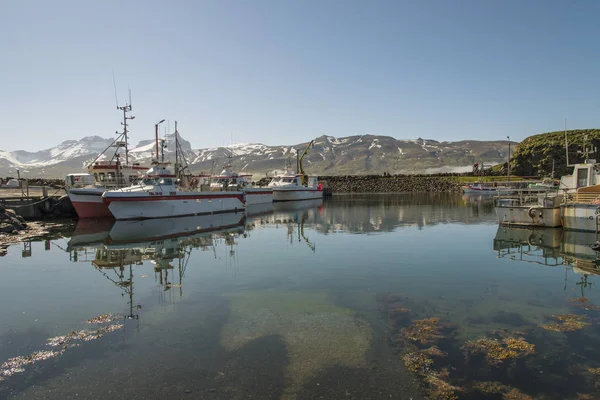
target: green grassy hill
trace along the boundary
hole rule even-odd
[[[531,136],[522,141],[516,148],[514,153],[511,157],[511,172],[516,175],[525,176],[550,176],[554,160],[555,177],[572,173],[572,168],[567,168],[565,146],[565,131],[557,131]],[[584,129],[580,130],[568,130],[567,135],[569,146],[569,163],[582,162],[585,158],[583,152],[584,146],[584,142],[587,143],[588,150],[594,151],[589,154],[590,158],[598,158],[593,147],[597,147],[600,151],[600,129]]]

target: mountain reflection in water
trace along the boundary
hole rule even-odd
[[[238,213],[144,221],[79,221],[70,236],[11,247],[2,261],[1,291],[10,300],[0,310],[0,344],[0,398],[111,398],[312,399],[450,398],[471,399],[569,399],[600,398],[600,338],[599,334],[600,298],[595,288],[598,254],[589,247],[596,235],[549,230],[498,228],[491,198],[466,196],[384,195],[333,196],[332,200],[269,204]]]

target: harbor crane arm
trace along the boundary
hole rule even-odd
[[[315,140],[311,140],[311,141],[307,146],[303,152],[299,159],[299,171],[301,175],[301,180],[303,185],[307,185],[308,183],[308,178],[305,173],[303,167],[302,161],[308,150],[313,144]]]

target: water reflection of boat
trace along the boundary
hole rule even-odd
[[[226,213],[224,214],[219,214],[159,219],[153,219],[134,221],[116,221],[110,232],[108,241],[110,244],[125,243],[148,242],[177,237],[194,235],[202,233],[211,232],[224,229],[242,226],[246,216],[242,213]]]
[[[273,204],[273,209],[275,213],[290,212],[305,211],[303,210],[317,209],[323,205],[323,199],[314,199],[312,200],[294,201],[282,202],[278,202]]]
[[[558,265],[562,264],[562,257],[560,249],[562,234],[562,229],[558,228],[548,228],[544,229],[534,228],[520,228],[499,226],[495,237],[493,246],[499,257],[505,257],[516,260],[526,261],[540,263],[546,265]]]
[[[67,251],[75,248],[99,246],[107,239],[110,231],[115,221],[112,219],[105,219],[79,219],[70,239],[68,243]]]
[[[272,201],[271,203],[255,204],[247,205],[245,210],[246,216],[251,217],[266,215],[273,213],[274,209],[274,205]]]

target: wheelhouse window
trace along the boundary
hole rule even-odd
[[[146,178],[142,180],[143,185],[150,186],[152,186],[156,184],[156,183],[155,179],[150,178]]]
[[[98,174],[99,180],[100,182],[104,182],[105,180],[105,173],[100,173]]]
[[[159,182],[160,185],[173,185],[173,182],[171,178],[161,178]]]
[[[587,186],[588,182],[588,168],[581,168],[577,170],[577,188]]]
[[[286,183],[292,183],[294,180],[294,178],[283,178],[283,182]]]

